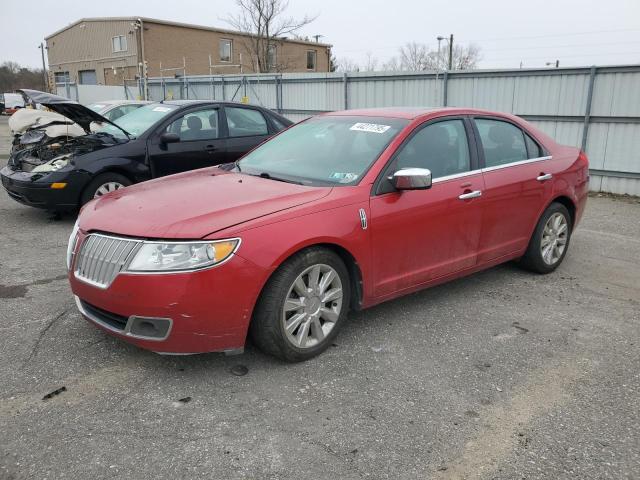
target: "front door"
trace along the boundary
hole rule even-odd
[[[377,297],[392,296],[406,289],[424,284],[443,276],[475,266],[482,220],[481,215],[482,193],[484,186],[482,174],[477,168],[475,151],[469,148],[470,123],[462,117],[431,122],[417,129],[399,149],[385,172],[385,177],[371,201],[371,235],[374,270],[374,293]],[[386,178],[398,169],[411,167],[426,168],[432,171],[433,184],[429,190],[395,191]]]
[[[226,140],[220,135],[220,112],[218,107],[208,107],[202,109],[189,111],[173,121],[149,140],[149,158],[155,178],[190,170],[216,165],[224,162],[226,153]],[[160,135],[165,132],[179,134],[180,141],[173,143],[165,144],[160,141]]]

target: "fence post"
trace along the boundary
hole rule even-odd
[[[348,77],[347,72],[344,72],[343,75],[344,96],[344,110],[347,110],[349,105],[348,98]]]
[[[581,148],[584,152],[586,149],[588,138],[588,133],[590,121],[592,103],[594,88],[595,80],[597,72],[596,66],[592,66],[590,70],[590,74],[586,104],[583,129]]]
[[[443,107],[446,107],[448,103],[448,71],[445,71],[443,77]]]
[[[278,74],[274,76],[275,84],[274,82],[275,87],[276,99],[276,108],[278,113],[280,114],[282,113],[281,102],[281,94],[279,86],[280,83]]]
[[[221,81],[222,99],[224,101],[226,101],[225,84],[225,80],[224,76],[221,76]]]

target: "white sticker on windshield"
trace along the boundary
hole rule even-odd
[[[351,173],[333,172],[330,175],[330,179],[334,180],[338,180],[339,183],[349,183],[357,179],[358,177],[359,176],[355,173]]]
[[[160,112],[167,112],[171,110],[171,108],[167,107],[158,106],[158,107],[153,108],[153,111]]]
[[[350,127],[350,130],[366,132],[375,133],[383,133],[387,131],[391,127],[387,125],[374,124],[370,123],[357,123]]]
[[[92,106],[95,108],[93,109],[101,109],[105,107],[105,105],[101,104],[96,104]]]

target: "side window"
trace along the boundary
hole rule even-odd
[[[479,132],[485,159],[485,167],[492,167],[529,159],[525,143],[524,135],[521,129],[507,122],[497,120],[483,119],[476,119],[475,121]]]
[[[167,131],[179,134],[181,141],[206,140],[215,139],[219,138],[219,127],[218,129],[219,114],[218,109],[206,109],[188,113],[174,121],[167,127]]]
[[[544,152],[536,141],[532,139],[529,135],[525,133],[525,140],[529,159],[538,158],[544,156]]]
[[[255,136],[268,134],[268,129],[266,121],[262,114],[258,111],[250,108],[230,107],[225,107],[225,111],[227,119],[229,133],[229,137]]]
[[[396,158],[395,169],[416,167],[429,169],[432,173],[433,178],[437,178],[464,172],[470,171],[470,159],[466,131],[462,120],[447,120],[428,125],[419,131],[404,145]]]

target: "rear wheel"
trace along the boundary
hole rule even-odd
[[[529,270],[541,273],[549,273],[555,270],[562,262],[567,252],[572,231],[572,223],[570,214],[564,205],[553,202],[545,211],[540,218],[524,256],[520,259],[520,265]]]
[[[263,351],[287,361],[295,362],[309,359],[321,353],[331,344],[346,316],[350,297],[350,288],[349,277],[346,267],[340,257],[331,251],[323,248],[311,248],[295,255],[280,267],[269,281],[260,297],[250,329],[252,340]]]
[[[91,200],[116,190],[123,188],[132,184],[132,183],[126,176],[113,172],[108,172],[99,175],[91,181],[82,194],[81,205],[85,204]]]

